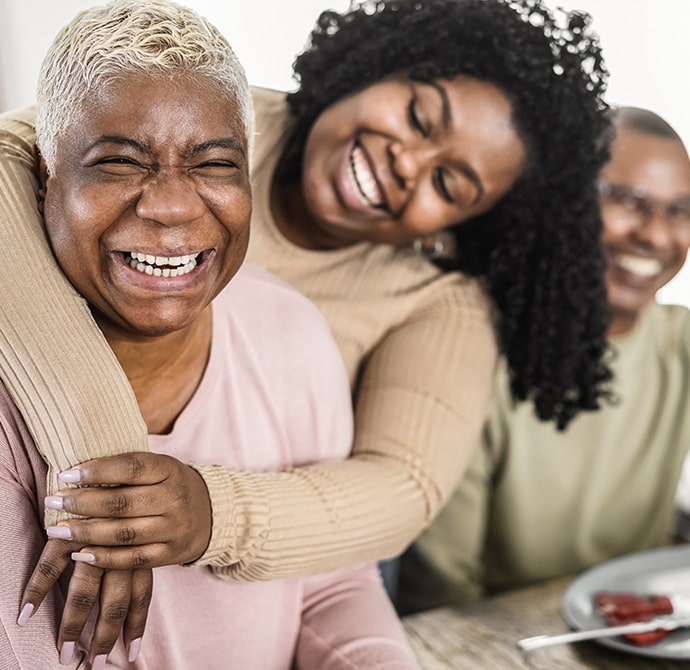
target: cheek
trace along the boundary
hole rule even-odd
[[[211,213],[217,218],[232,237],[242,238],[247,236],[249,232],[252,209],[252,199],[251,188],[247,185],[246,187],[234,188],[223,197],[217,194],[213,197],[203,197]]]
[[[97,217],[99,208],[95,206],[90,206],[78,198],[70,198],[58,189],[47,193],[45,203],[45,214],[46,228],[51,246],[58,262],[63,271],[71,278],[86,265],[89,247],[98,235]]]
[[[678,244],[676,248],[676,261],[670,269],[670,275],[669,279],[677,274],[684,266],[688,256],[688,249],[689,243],[686,241],[682,241],[684,242]]]
[[[455,209],[450,207],[436,195],[432,187],[422,187],[417,190],[414,200],[408,204],[402,222],[402,227],[411,234],[410,239],[415,236],[435,233],[461,221],[463,217]]]
[[[70,229],[69,220],[69,212],[66,211],[59,193],[49,190],[46,196],[45,205],[45,223],[50,242],[55,252],[58,256],[61,249],[70,244],[73,236]]]

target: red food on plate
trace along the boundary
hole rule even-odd
[[[614,626],[630,623],[648,621],[657,616],[671,614],[674,606],[666,595],[652,594],[645,595],[627,592],[598,591],[595,595],[595,610],[604,617],[609,625]],[[669,635],[671,631],[662,630],[643,633],[622,635],[623,638],[638,645],[645,645],[654,644]]]

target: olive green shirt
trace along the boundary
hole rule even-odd
[[[494,397],[479,449],[449,503],[403,559],[400,610],[412,611],[444,604],[466,602],[482,595],[558,576],[576,573],[613,557],[666,543],[673,519],[675,492],[690,441],[690,311],[684,307],[652,304],[630,333],[614,339],[617,405],[578,416],[564,433],[558,433],[552,425],[539,422],[528,405],[512,407],[504,368],[497,377]]]

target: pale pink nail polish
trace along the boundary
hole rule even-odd
[[[141,649],[142,642],[142,638],[140,637],[132,641],[129,649],[128,660],[130,663],[135,661],[138,657]]]
[[[17,620],[17,626],[24,626],[27,622],[33,613],[34,609],[34,605],[30,603],[26,603],[23,607]]]
[[[44,500],[45,507],[55,510],[63,510],[63,498],[60,496],[47,496]]]
[[[59,474],[59,478],[62,482],[67,483],[80,483],[82,476],[82,471],[78,468],[74,468],[64,471]]]
[[[104,670],[107,658],[107,654],[102,654],[97,656],[93,659],[92,666],[92,670]]]
[[[72,641],[68,642],[64,642],[61,648],[60,653],[59,660],[60,664],[65,665],[69,665],[72,661],[74,656],[75,646],[75,642]]]
[[[46,529],[47,536],[52,539],[58,539],[71,540],[73,535],[69,526],[61,525],[57,526],[51,526]]]
[[[72,560],[80,562],[90,563],[94,563],[96,559],[94,554],[87,552],[73,552],[71,555]]]

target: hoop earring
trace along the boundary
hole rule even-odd
[[[431,260],[436,260],[444,255],[445,247],[444,241],[441,236],[433,235],[435,236],[427,236],[423,238],[415,238],[412,242],[412,249],[419,255]]]

